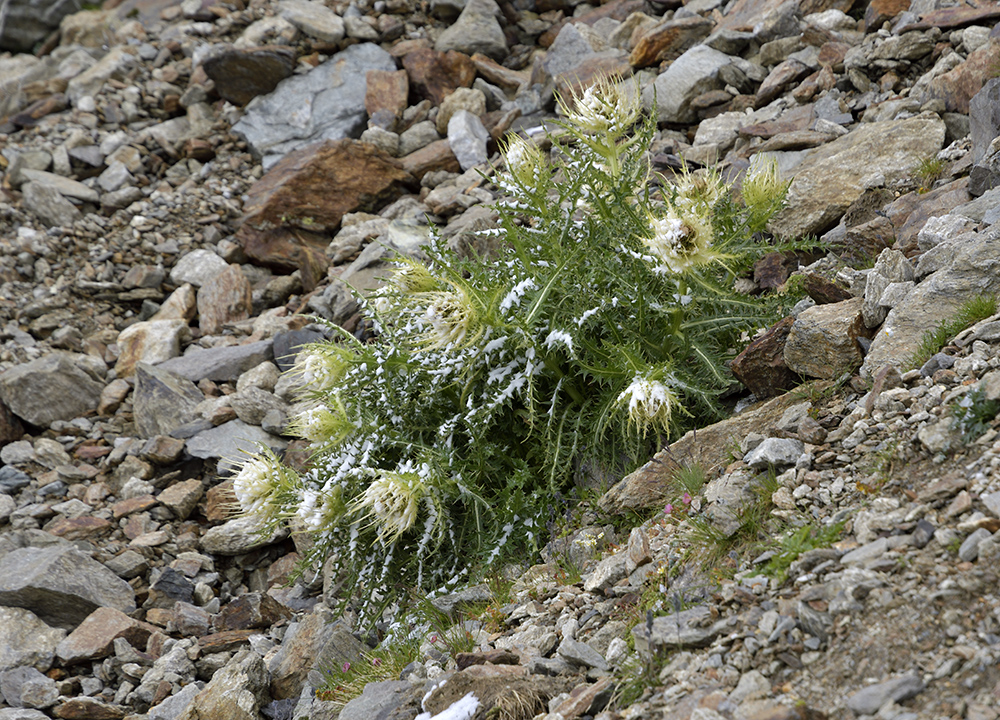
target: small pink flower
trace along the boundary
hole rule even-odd
[[[664,512],[666,515],[670,515],[672,513],[673,509],[673,505],[668,503],[665,508]]]
[[[380,658],[374,657],[376,658],[372,658],[372,665],[376,667],[381,666],[382,662]]]
[[[431,636],[430,641],[432,644],[437,642],[438,638],[439,637],[435,634]]]
[[[342,668],[342,672],[346,674],[350,669],[352,663],[344,661]]]
[[[686,491],[682,497],[682,502],[686,505],[690,505],[692,501],[692,496],[688,493]]]

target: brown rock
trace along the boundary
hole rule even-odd
[[[249,593],[240,596],[224,607],[215,618],[214,624],[216,631],[227,631],[269,627],[284,619],[291,617],[291,611],[269,595],[261,593]]]
[[[813,105],[797,107],[785,112],[776,120],[744,126],[737,131],[741,137],[748,138],[758,137],[765,139],[773,137],[780,134],[789,132],[807,130],[815,118],[815,109]]]
[[[56,647],[56,654],[66,666],[82,661],[102,658],[112,654],[114,639],[123,638],[136,648],[144,648],[151,634],[156,628],[147,623],[136,620],[118,610],[108,607],[100,607],[92,613]]]
[[[107,417],[113,414],[131,391],[131,386],[125,379],[117,378],[107,385],[103,390],[101,394],[98,406],[98,414],[103,417]]]
[[[512,70],[503,66],[487,56],[477,52],[471,58],[476,70],[485,80],[506,90],[515,91],[530,80],[529,73],[522,71]]]
[[[212,335],[220,333],[226,324],[247,320],[253,311],[251,286],[239,265],[230,264],[227,268],[216,275],[198,289],[197,298],[199,322],[203,334]]]
[[[655,455],[653,459],[623,479],[606,493],[599,501],[599,507],[608,513],[659,507],[674,490],[674,475],[681,465],[699,465],[710,478],[730,463],[729,449],[734,441],[738,443],[750,432],[775,424],[787,408],[802,401],[791,392],[759,404],[736,416],[686,434]]]
[[[773,252],[767,254],[756,262],[753,269],[754,280],[760,289],[769,290],[776,289],[783,285],[789,276],[789,272],[784,254],[779,252]]]
[[[197,479],[191,479],[170,485],[156,497],[160,504],[169,509],[180,521],[188,518],[194,510],[203,494],[203,487],[201,481]]]
[[[641,567],[653,561],[648,535],[642,527],[636,527],[631,530],[627,546],[627,551],[628,567],[633,568]]]
[[[207,519],[211,522],[223,522],[231,518],[239,512],[239,505],[232,488],[233,480],[227,480],[208,490],[206,496],[206,506],[205,511]]]
[[[784,364],[784,345],[795,319],[790,317],[778,322],[763,335],[755,339],[732,361],[731,368],[734,376],[759,399],[771,397],[798,385],[800,381],[798,375]]]
[[[917,235],[929,218],[941,216],[949,213],[951,209],[972,199],[968,191],[968,178],[964,177],[925,193],[911,192],[896,199],[885,210],[895,229],[896,241],[895,248],[908,255],[917,251]]]
[[[248,642],[251,636],[259,633],[259,630],[236,630],[220,632],[200,637],[198,642],[202,655],[233,650]]]
[[[774,67],[759,87],[755,96],[755,107],[762,107],[768,104],[782,93],[787,86],[804,78],[810,73],[810,67],[795,59],[789,58]]]
[[[137,512],[142,512],[151,508],[157,504],[157,500],[151,495],[144,495],[119,501],[113,504],[111,508],[113,515],[116,520],[133,514]]]
[[[369,70],[366,75],[366,87],[365,106],[369,116],[374,117],[380,112],[389,114],[394,120],[399,118],[408,105],[409,85],[408,73],[404,70],[395,71]]]
[[[236,105],[244,105],[256,96],[271,93],[280,81],[292,75],[295,67],[295,54],[293,48],[286,48],[278,45],[264,47],[241,49],[231,48],[209,57],[202,65],[206,74],[213,82],[220,97]]]
[[[965,61],[952,70],[933,79],[922,99],[923,103],[936,97],[944,100],[947,111],[968,114],[971,99],[993,75],[993,70],[1000,62],[1000,38],[991,38],[987,43],[970,54]]]
[[[567,18],[556,23],[538,38],[538,44],[544,48],[548,48],[555,40],[563,26],[568,23],[579,24],[591,26],[604,18],[611,18],[623,22],[634,12],[642,11],[643,5],[643,0],[612,0],[577,17]]]
[[[818,304],[822,304],[837,303],[851,298],[852,296],[848,290],[822,277],[812,274],[804,275],[803,286],[807,294]]]
[[[780,134],[766,140],[759,145],[751,148],[753,153],[766,152],[772,152],[784,150],[800,150],[819,146],[835,139],[836,135],[829,133],[818,132],[810,130],[799,130]]]
[[[6,404],[0,401],[0,447],[21,439],[24,434],[24,429],[18,417],[8,408]]]
[[[820,425],[818,421],[811,417],[807,416],[800,421],[797,431],[800,440],[815,445],[821,445],[827,438],[827,430]]]
[[[883,249],[893,247],[896,240],[894,227],[889,219],[883,216],[879,216],[869,221],[852,227],[847,230],[845,245],[842,250],[842,257],[850,261],[862,263],[875,260]]]
[[[469,56],[454,50],[442,52],[427,48],[420,48],[404,55],[402,64],[409,78],[409,84],[415,96],[420,99],[428,98],[437,106],[458,87],[471,87],[476,75],[475,66]]]
[[[585,715],[591,715],[595,714],[606,705],[614,688],[613,679],[609,677],[605,677],[592,684],[579,685],[570,692],[570,696],[556,707],[555,712],[566,720],[570,720]]]
[[[803,311],[795,320],[785,342],[784,357],[786,365],[792,370],[804,376],[825,379],[832,379],[859,367],[863,359],[857,338],[869,336],[861,317],[862,298],[853,298],[841,303],[818,305]]]
[[[171,609],[172,616],[167,625],[167,631],[187,637],[201,637],[209,634],[211,627],[211,616],[203,609],[186,602],[177,601]]]
[[[653,27],[641,35],[629,56],[629,63],[636,68],[643,68],[665,61],[673,61],[699,41],[708,36],[714,25],[713,21],[698,15],[694,15],[677,20],[668,20]]]
[[[821,46],[817,60],[821,66],[828,67],[836,71],[843,69],[843,62],[847,52],[851,48],[847,43],[836,41],[831,41],[825,43]]]
[[[55,708],[54,713],[56,717],[66,720],[118,720],[126,715],[124,710],[115,705],[108,704],[87,696],[81,696],[67,700]]]
[[[315,666],[325,664],[331,667],[341,667],[344,662],[355,663],[366,648],[351,634],[349,627],[341,621],[333,621],[332,612],[313,612],[288,628],[281,649],[268,665],[271,672],[271,695],[276,699],[298,697],[309,673]],[[243,632],[260,632],[252,630]]]
[[[50,534],[69,540],[75,540],[91,538],[108,532],[111,527],[111,522],[103,518],[85,516],[74,518],[58,518],[44,528]]]
[[[348,139],[311,145],[288,154],[272,167],[249,191],[244,206],[245,214],[236,238],[253,262],[286,272],[301,268],[303,284],[309,291],[324,274],[328,263],[324,251],[329,242],[329,234],[338,230],[342,217],[347,213],[372,211],[399,197],[415,180],[398,162],[373,145]]]
[[[994,2],[985,2],[970,6],[962,5],[937,9],[921,16],[919,21],[905,25],[897,30],[898,34],[912,30],[922,30],[937,27],[943,30],[973,24],[991,24],[988,22],[1000,18],[1000,5]]]
[[[436,171],[461,172],[459,163],[453,152],[447,139],[435,141],[403,158],[402,163],[403,169],[419,181],[426,173]]]
[[[157,465],[169,464],[178,460],[185,446],[184,440],[164,435],[157,435],[146,441],[139,453],[141,458]]]
[[[611,78],[618,79],[628,77],[633,70],[623,53],[619,55],[599,55],[589,57],[583,60],[571,70],[554,76],[556,90],[562,98],[570,98],[582,95],[585,90],[604,78]]]
[[[495,665],[517,665],[521,662],[518,655],[512,652],[500,649],[483,652],[462,652],[455,655],[455,659],[459,671],[474,665],[482,665],[488,663]]]
[[[900,13],[909,9],[911,0],[871,0],[865,12],[864,18],[865,22],[865,32],[869,33],[880,29],[885,22],[894,18]]]

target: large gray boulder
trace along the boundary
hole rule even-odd
[[[0,375],[0,398],[15,414],[33,425],[45,427],[58,420],[68,421],[96,410],[104,384],[98,380],[96,360],[88,356],[62,352],[57,352],[7,370]]]
[[[31,52],[35,44],[45,39],[50,33],[58,28],[61,21],[65,16],[79,11],[83,6],[82,0],[0,0],[0,51],[7,50],[14,52]]]
[[[282,81],[273,93],[256,97],[247,105],[243,118],[233,126],[233,131],[245,139],[253,153],[261,159],[266,170],[287,153],[307,145],[323,141],[359,137],[366,124],[365,96],[367,87],[366,75],[369,70],[396,71],[396,65],[389,53],[373,43],[363,43],[348,47],[305,75],[294,76]]]
[[[738,59],[703,45],[698,45],[688,50],[670,65],[643,93],[643,101],[646,108],[655,112],[659,122],[680,123],[697,122],[697,112],[690,107],[690,102],[703,93],[722,88],[726,83],[719,73]]]
[[[135,611],[135,597],[131,586],[103,565],[72,547],[59,545],[42,548],[30,547],[14,550],[0,559],[0,605],[26,608],[50,625],[72,630],[99,607],[111,607],[127,614]]]

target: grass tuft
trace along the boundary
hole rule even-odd
[[[970,326],[997,313],[997,297],[993,295],[979,295],[965,302],[952,318],[941,322],[935,330],[926,332],[923,337],[921,344],[910,358],[906,364],[906,369],[915,369],[919,368],[944,347],[954,337]]]

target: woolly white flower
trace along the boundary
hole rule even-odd
[[[654,426],[665,432],[669,431],[673,409],[677,402],[677,398],[674,392],[662,382],[637,376],[628,387],[618,397],[616,403],[620,408],[627,405],[629,422],[641,430],[643,435]]]
[[[266,458],[259,456],[253,456],[242,464],[240,471],[236,474],[233,484],[233,491],[243,511],[249,514],[257,514],[263,511],[275,487],[274,478],[275,470]]]
[[[534,142],[525,140],[517,135],[510,135],[504,153],[508,170],[515,179],[524,185],[533,186],[538,178],[540,172],[544,166],[544,161],[540,151]]]
[[[619,136],[636,122],[641,111],[641,106],[638,94],[623,84],[616,83],[606,77],[589,87],[580,95],[574,94],[570,102],[559,101],[560,106],[571,125],[586,133],[595,134],[607,134],[613,138]]]
[[[425,339],[433,350],[451,346],[459,346],[467,342],[474,342],[483,332],[477,311],[467,292],[460,288],[450,291],[443,291],[424,294],[430,301],[422,318],[431,326],[430,332],[425,335]]]
[[[658,272],[682,273],[692,267],[710,262],[721,256],[712,251],[712,227],[704,217],[693,214],[680,215],[671,207],[663,217],[650,217],[650,235],[642,239],[643,243],[655,259],[663,265],[653,269]]]
[[[356,504],[355,509],[371,516],[378,529],[379,534],[383,539],[394,540],[408,530],[416,520],[419,502],[426,492],[416,473],[399,473],[391,471],[382,471],[380,475],[370,484]]]

